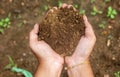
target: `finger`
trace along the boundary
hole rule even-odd
[[[39,25],[37,24],[35,24],[33,29],[31,30],[30,35],[30,44],[32,44],[38,42],[38,37]]]
[[[51,8],[54,10],[52,11],[56,11],[58,8],[56,7]]]
[[[65,2],[62,6],[62,8],[66,8],[68,6]]]
[[[58,9],[57,7],[52,7],[54,8],[50,9],[48,13],[52,13]]]
[[[45,18],[46,19],[49,14],[53,13],[53,9],[51,9],[46,13]]]
[[[73,6],[72,5],[68,5],[68,8],[72,8]]]
[[[47,12],[46,16],[47,15],[51,13],[53,13],[53,9],[51,9]]]
[[[74,11],[78,11],[72,6],[74,5],[68,5],[69,10],[71,7]]]
[[[54,51],[49,44],[42,40],[40,41],[39,42],[39,46],[41,49],[42,50],[46,51],[46,56],[48,54],[49,56],[50,52],[55,53]],[[48,51],[49,49],[49,53]]]
[[[52,13],[57,10],[59,9],[56,7],[54,7],[48,11],[45,16],[46,18],[48,14]]]
[[[84,15],[83,17],[86,29],[85,27],[85,36],[89,36],[87,37],[91,36],[94,36],[94,32],[92,27],[90,23],[88,21],[87,17]]]

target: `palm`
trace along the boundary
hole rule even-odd
[[[73,55],[71,56],[79,56],[79,58],[83,59],[87,59],[92,51],[94,45],[96,40],[96,38],[91,25],[90,24],[87,20],[87,19],[84,15],[85,28],[86,26],[85,31],[85,35],[81,37],[81,38],[77,46]]]
[[[39,25],[36,24],[33,30],[31,31],[30,36],[30,46],[33,51],[40,60],[50,61],[50,59],[58,58],[59,59],[64,59],[54,51],[46,42],[42,41],[38,41],[38,35],[37,34],[39,30]]]
[[[83,35],[79,42],[77,47],[76,48],[76,49],[73,55],[77,55],[81,57],[82,58],[88,58],[92,50],[94,44],[91,42],[93,41],[88,38],[84,36]]]
[[[58,54],[54,52],[54,51],[48,44],[43,41],[39,41],[32,46],[34,47],[32,47],[35,52],[35,54],[42,56],[40,57],[45,57],[47,54],[47,57],[52,56],[54,53],[54,55],[58,55]]]

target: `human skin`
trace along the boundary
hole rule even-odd
[[[96,37],[94,33],[93,29],[91,25],[88,21],[87,17],[84,15],[83,17],[85,25],[85,35],[83,35],[79,41],[79,42],[73,54],[71,55],[73,56],[69,56],[65,57],[65,62],[68,68],[69,66],[70,69],[67,70],[69,77],[94,77],[94,75],[91,68],[89,60],[89,57],[91,53],[93,48],[96,41]],[[64,4],[64,7],[68,7],[68,8],[73,5],[70,5]],[[74,66],[75,67],[71,68],[70,67]]]
[[[31,32],[30,33],[30,46],[33,52],[34,52],[38,59],[39,63],[38,68],[36,72],[34,77],[59,77],[61,73],[61,69],[62,71],[64,61],[62,57],[56,53],[55,52],[46,42],[42,41],[38,41],[38,36],[39,26],[40,25],[36,24],[35,25]]]
[[[72,66],[77,65],[78,66],[76,66],[73,68],[67,70],[69,77],[94,77],[94,75],[91,68],[89,60],[90,53],[91,53],[96,40],[96,38],[94,34],[93,30],[86,17],[87,16],[82,17],[84,18],[85,26],[86,26],[85,31],[85,35],[83,36],[82,37],[79,42],[75,50],[75,51],[72,56],[68,56],[65,58],[65,62],[67,66],[67,67],[71,67]],[[81,65],[78,65],[76,64],[80,64]],[[83,63],[81,64],[79,63]]]
[[[86,16],[83,16],[84,21],[86,29],[85,27],[85,35],[83,36],[82,37],[79,42],[75,50],[75,51],[72,56],[69,56],[65,57],[65,59],[58,54],[44,41],[43,40],[39,41],[38,42],[38,37],[39,27],[41,27],[37,24],[35,24],[35,25],[31,32],[30,33],[30,46],[33,52],[37,56],[39,63],[38,68],[36,72],[34,77],[59,77],[63,68],[64,60],[68,68],[69,67],[76,65],[80,63],[83,63],[83,64],[76,66],[73,68],[67,70],[68,72],[69,77],[94,77],[92,72],[90,64],[89,60],[89,56],[92,51],[94,45],[96,40],[95,34],[94,33],[92,27],[88,21]],[[68,7],[69,8],[73,6],[71,5],[63,4],[62,8]],[[54,12],[52,11],[57,10],[56,6],[55,8],[51,9],[48,13],[50,12]],[[89,62],[89,63],[84,63],[85,62]],[[74,10],[76,10],[75,7]]]

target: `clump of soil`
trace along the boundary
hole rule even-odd
[[[82,35],[84,35],[85,23],[84,25],[83,17],[78,11],[74,11],[73,7],[69,8],[58,8],[56,11],[55,8],[53,12],[49,12],[45,18],[44,20],[43,18],[43,20],[40,25],[41,25],[40,27],[39,36],[40,40],[43,40],[47,42],[57,53],[65,55],[71,55],[74,51]]]

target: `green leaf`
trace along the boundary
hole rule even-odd
[[[3,26],[5,29],[7,27],[7,23],[6,22]]]
[[[105,28],[105,25],[103,24],[99,24],[99,27],[103,29]]]
[[[58,3],[59,8],[60,7],[61,7],[63,3],[60,1]]]
[[[107,17],[111,17],[109,18],[114,19],[117,14],[117,11],[110,6],[109,5],[108,10]]]
[[[91,12],[91,16],[92,14],[93,16],[97,14],[96,12]]]
[[[0,33],[4,34],[2,33],[4,33],[4,29],[1,29],[0,27]]]
[[[15,66],[16,65],[11,57],[8,55],[8,58],[11,65]]]
[[[48,6],[46,4],[44,7],[45,10],[48,10]]]
[[[113,19],[116,17],[113,15],[109,16]]]
[[[115,77],[120,77],[120,71],[116,72],[114,74]]]
[[[80,9],[80,14],[85,14],[86,11],[82,9]]]
[[[109,5],[108,10],[111,12],[112,11],[112,7],[110,6]]]
[[[0,22],[0,23],[1,28],[4,24],[3,22]]]
[[[5,69],[11,69],[12,65],[10,64],[9,64],[5,66]]]
[[[76,8],[78,8],[78,5],[76,4],[73,6]]]
[[[5,22],[7,22],[7,23],[11,20],[8,18],[9,17],[5,18]]]
[[[24,75],[26,77],[33,77],[33,75],[28,71],[27,70],[15,67],[14,66],[11,70],[14,72],[20,73]]]
[[[0,29],[1,27],[0,33],[3,33],[5,28],[9,28],[10,26],[9,27],[10,23],[10,18],[8,17],[5,18],[0,20]]]
[[[111,12],[115,15],[117,15],[117,11],[115,10],[114,10]]]
[[[96,7],[94,5],[93,10],[95,12],[97,12],[98,11]]]

